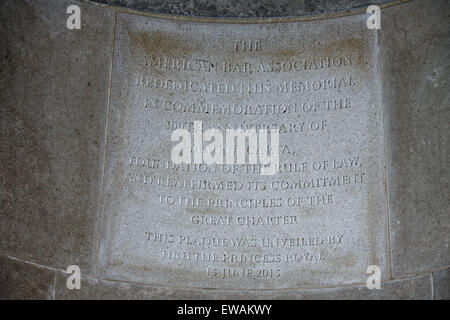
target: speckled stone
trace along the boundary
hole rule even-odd
[[[84,273],[90,273],[92,266],[92,255],[95,251],[97,218],[99,202],[109,68],[110,47],[112,36],[112,15],[110,11],[92,5],[80,4],[82,11],[82,30],[69,30],[66,26],[66,9],[72,1],[1,1],[0,18],[0,57],[0,126],[1,134],[0,157],[0,252],[29,261],[63,269],[72,264],[78,264]]]
[[[221,24],[178,21],[119,13],[117,17],[108,130],[108,140],[105,160],[104,201],[99,248],[98,277],[178,287],[225,289],[278,289],[341,285],[364,282],[367,277],[366,270],[369,265],[380,265],[383,279],[387,278],[386,203],[384,168],[381,99],[378,71],[377,33],[366,28],[366,15],[355,15],[334,19],[284,24]],[[202,120],[204,128],[256,128],[260,125],[280,129],[280,158],[281,172],[270,177],[248,170],[245,164],[203,166],[195,172],[186,165],[176,166],[170,162],[171,134],[177,125]],[[190,70],[171,66],[172,59],[206,61],[217,67],[201,69],[196,62]],[[234,40],[260,39],[262,50],[250,51],[236,50]],[[255,110],[266,105],[281,105],[284,111],[265,114],[242,111],[244,106]],[[205,106],[229,106],[234,112],[219,114],[211,110],[199,111],[200,102]],[[283,71],[269,65],[286,62]],[[336,62],[318,66],[320,60]],[[322,101],[338,101],[335,107]],[[222,205],[228,200],[240,205]],[[165,201],[163,197],[172,197],[175,202]],[[262,84],[265,90],[251,89]],[[311,104],[315,104],[315,111],[308,111]],[[157,58],[169,62],[156,64]],[[247,66],[247,71],[234,65]],[[268,219],[280,217],[280,222]],[[203,217],[207,223],[197,223]],[[238,187],[221,188],[230,185]]]
[[[54,291],[55,275],[54,271],[39,267],[23,262],[11,259],[4,256],[0,256],[0,300],[25,300],[29,299],[38,300],[46,300],[53,299]]]
[[[221,17],[244,18],[277,17],[298,16],[302,16],[343,12],[358,8],[366,7],[370,5],[388,3],[394,1],[384,0],[336,0],[332,1],[326,0],[304,0],[300,1],[286,0],[255,0],[251,1],[231,0],[171,0],[167,1],[161,0],[93,0],[91,1],[142,11],[156,13],[201,17]]]
[[[438,300],[450,300],[450,269],[448,268],[446,269],[437,271],[432,273],[433,285],[433,299]]]
[[[385,123],[386,141],[392,265],[394,277],[410,275],[425,271],[443,268],[450,264],[449,244],[450,226],[450,208],[449,188],[450,178],[449,163],[450,83],[449,79],[450,69],[450,24],[448,17],[450,10],[450,1],[416,1],[385,9],[382,16],[381,43],[383,98],[385,113]]]

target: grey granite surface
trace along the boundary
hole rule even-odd
[[[52,267],[65,268],[71,264],[78,264],[86,273],[93,269],[92,259],[95,252],[97,215],[100,197],[101,168],[103,152],[110,51],[113,16],[110,11],[88,4],[79,3],[83,11],[83,29],[73,31],[66,28],[66,9],[73,1],[14,1],[0,1],[0,57],[0,124],[1,135],[0,170],[0,252],[6,254]]]
[[[386,145],[390,223],[390,232],[393,276],[404,276],[428,270],[443,268],[450,264],[449,236],[450,220],[450,203],[449,192],[450,176],[449,167],[450,137],[449,133],[450,113],[450,65],[443,61],[450,61],[450,22],[448,18],[450,10],[450,1],[441,2],[432,0],[425,5],[419,1],[404,4],[387,9],[382,15],[381,46],[383,98],[385,115]]]

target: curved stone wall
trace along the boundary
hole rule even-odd
[[[0,229],[0,297],[8,299],[184,299],[246,299],[448,299],[449,234],[448,191],[449,22],[447,1],[382,2],[380,31],[366,28],[365,1],[326,5],[320,1],[302,2],[302,6],[284,2],[256,2],[249,7],[228,6],[226,2],[126,2],[118,1],[76,2],[81,9],[82,29],[73,31],[66,27],[67,7],[75,1],[2,1],[0,12],[1,96]],[[199,120],[219,127],[266,124],[280,129],[281,163],[292,164],[274,177],[265,177],[245,166],[223,167],[198,172],[164,165],[170,153],[170,130]],[[367,266],[375,264],[381,268],[381,290],[369,290],[365,284]],[[81,267],[81,290],[67,290],[65,269],[70,265]],[[180,180],[191,182],[191,188],[181,187]],[[280,105],[262,110],[261,105]]]

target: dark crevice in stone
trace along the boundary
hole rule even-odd
[[[298,16],[305,16],[323,14],[329,14],[339,12],[343,12],[372,5],[377,5],[394,1],[390,0],[300,0],[296,1],[290,0],[256,0],[252,1],[230,0],[90,0],[94,2],[116,6],[147,12],[165,14],[169,14],[198,17],[218,17],[241,18],[279,17]]]

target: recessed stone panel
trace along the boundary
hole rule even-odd
[[[0,258],[0,300],[25,300],[29,299],[36,300],[48,300],[54,298],[55,289],[54,285],[56,276],[54,271],[40,267],[21,261],[17,260],[1,255]]]
[[[181,287],[235,289],[259,289],[294,288],[366,282],[366,267],[373,264],[380,266],[384,279],[387,271],[386,216],[386,197],[377,32],[366,27],[366,16],[360,15],[318,21],[263,24],[227,24],[172,21],[118,13],[116,24],[101,223],[98,277]],[[260,175],[260,165],[241,164],[227,165],[186,164],[176,165],[171,161],[171,134],[174,129],[184,128],[192,132],[194,121],[201,121],[204,129],[278,129],[280,133],[280,171],[274,175]]]

